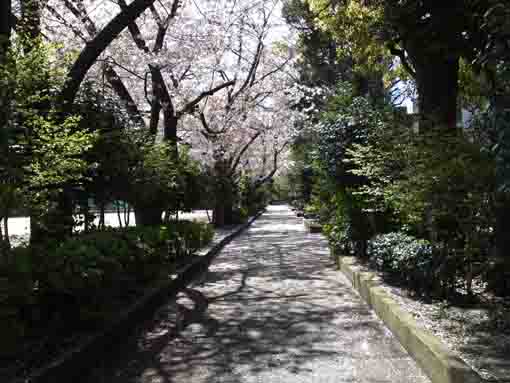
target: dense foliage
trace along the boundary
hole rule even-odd
[[[160,279],[164,279],[190,261],[198,250],[210,242],[214,233],[210,225],[179,220],[181,213],[206,208],[216,227],[244,222],[269,202],[271,181],[286,154],[286,129],[292,125],[294,113],[287,100],[289,49],[283,42],[277,49],[270,32],[278,22],[272,1],[252,2],[184,2],[176,0],[122,2],[9,0],[0,4],[0,324],[0,356],[17,357],[42,339],[43,349],[56,338],[74,338],[76,333],[103,323]],[[9,218],[29,217],[29,235],[16,239],[9,231]],[[117,229],[105,218],[112,212],[118,216]]]
[[[179,221],[160,226],[113,229],[85,233],[61,242],[55,242],[48,246],[43,254],[30,247],[20,246],[13,249],[11,261],[1,267],[2,292],[0,296],[2,321],[2,343],[1,354],[14,354],[19,351],[21,337],[32,337],[43,332],[50,333],[59,329],[96,326],[142,291],[149,283],[166,278],[181,264],[185,264],[196,251],[209,243],[214,235],[211,225],[185,221]]]
[[[400,280],[420,294],[440,296],[453,296],[462,288],[471,293],[473,279],[480,278],[495,286],[494,274],[489,271],[502,265],[502,258],[495,256],[495,235],[494,230],[501,191],[497,173],[498,165],[496,152],[487,149],[472,129],[445,134],[441,129],[421,131],[411,118],[388,105],[371,103],[369,98],[355,95],[348,85],[340,83],[336,92],[329,99],[318,123],[310,127],[308,133],[316,137],[306,150],[316,153],[307,164],[313,168],[314,175],[311,179],[312,194],[304,211],[314,214],[322,221],[331,246],[337,253],[352,254],[367,259],[375,266],[393,276],[405,276]]]

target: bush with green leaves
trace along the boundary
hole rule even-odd
[[[60,232],[62,227],[68,228],[73,225],[59,209],[63,194],[69,190],[83,186],[88,165],[83,156],[91,147],[96,137],[88,128],[79,126],[80,116],[63,116],[60,110],[57,98],[65,79],[66,59],[58,56],[58,47],[38,40],[33,41],[29,50],[25,50],[20,38],[13,40],[7,59],[0,68],[0,86],[5,94],[7,102],[1,110],[6,116],[6,125],[0,128],[0,173],[2,181],[0,187],[0,216],[8,217],[14,208],[23,206],[29,209],[33,224],[50,236],[54,232]],[[34,239],[36,233],[32,232]]]
[[[313,130],[315,135],[313,150],[315,154],[312,196],[306,208],[308,212],[317,214],[322,222],[332,248],[344,254],[367,255],[367,241],[374,235],[402,230],[419,238],[427,238],[433,246],[434,252],[422,252],[411,239],[400,238],[402,245],[388,244],[388,255],[393,263],[387,264],[383,255],[377,256],[377,262],[389,272],[407,274],[411,280],[407,281],[419,291],[429,289],[444,294],[452,292],[463,279],[469,292],[473,276],[472,265],[482,263],[483,269],[491,263],[490,257],[494,240],[495,214],[498,208],[497,173],[497,157],[483,147],[469,131],[452,130],[446,131],[438,127],[416,128],[411,118],[390,107],[375,105],[363,97],[355,97],[348,87],[340,85]],[[429,275],[435,275],[438,285],[427,285]],[[422,266],[427,270],[420,274],[419,270]]]
[[[374,105],[369,98],[357,96],[351,87],[345,83],[339,83],[335,94],[329,99],[326,109],[321,115],[320,122],[315,125],[312,130],[316,136],[314,150],[315,157],[313,162],[314,172],[314,183],[310,208],[319,216],[321,221],[332,226],[339,224],[339,228],[330,231],[337,237],[336,242],[341,241],[344,249],[348,248],[356,254],[362,256],[366,255],[366,242],[374,233],[374,225],[370,225],[369,214],[374,208],[373,204],[358,193],[359,189],[368,183],[367,175],[353,172],[357,165],[349,162],[350,152],[356,145],[367,145],[374,131],[383,130],[389,125],[393,118],[391,110],[383,105]]]
[[[83,233],[60,242],[53,242],[45,249],[19,246],[10,250],[9,262],[0,264],[0,319],[12,342],[5,344],[7,350],[0,349],[0,353],[16,349],[15,345],[23,335],[29,335],[53,322],[61,327],[65,322],[74,327],[93,325],[103,320],[132,298],[132,293],[161,278],[165,278],[183,263],[189,262],[191,256],[211,242],[214,233],[211,225],[197,222],[179,221],[159,227],[135,227]]]
[[[400,232],[377,235],[369,241],[368,252],[370,263],[377,269],[385,272],[396,278],[418,293],[429,293],[434,291],[434,285],[441,282],[438,279],[439,265],[438,258],[433,248],[428,241],[417,239],[407,234]]]
[[[253,216],[266,206],[271,196],[270,190],[271,186],[266,184],[256,186],[256,182],[253,177],[247,174],[243,174],[240,178],[237,189],[238,189],[238,209],[237,207],[238,222],[245,222],[249,216]]]
[[[429,241],[422,239],[418,239],[408,234],[401,232],[394,232],[376,236],[369,241],[368,252],[370,264],[375,268],[383,272],[393,280],[403,284],[416,294],[438,298],[450,298],[460,292],[459,288],[466,288],[468,293],[472,293],[471,288],[471,280],[473,276],[472,259],[466,257],[463,252],[453,250],[447,251],[434,245]]]
[[[477,143],[471,142],[459,132],[443,133],[433,130],[425,132],[413,132],[404,127],[395,127],[384,131],[375,132],[373,141],[364,146],[360,145],[354,146],[349,152],[353,173],[365,176],[368,182],[357,190],[358,195],[377,209],[395,212],[402,224],[406,226],[407,230],[419,236],[428,238],[447,253],[462,251],[467,257],[482,258],[489,252],[493,234],[491,229],[495,208],[494,200],[496,187],[494,158],[482,149]]]
[[[211,242],[214,234],[213,226],[207,224],[188,221],[172,221],[160,227],[146,226],[144,227],[128,228],[122,231],[129,237],[134,235],[137,240],[145,244],[163,256],[167,257],[166,261],[170,260],[174,260],[179,257],[192,255],[198,250]]]
[[[163,211],[174,212],[181,210],[189,210],[199,203],[202,187],[199,181],[200,175],[200,168],[198,162],[192,159],[185,147],[179,149],[178,159],[175,158],[175,153],[173,144],[166,142],[154,142],[154,136],[141,132],[115,128],[111,130],[100,131],[96,145],[91,150],[88,161],[94,165],[90,175],[90,181],[86,186],[87,191],[98,203],[103,205],[118,200],[125,201],[137,211],[154,210],[160,218]]]

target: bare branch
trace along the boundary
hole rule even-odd
[[[179,78],[179,81],[181,81],[185,79],[188,73],[191,68],[192,65],[190,63],[185,69]]]
[[[165,37],[169,26],[172,19],[176,17],[178,10],[181,5],[180,0],[174,0],[170,12],[164,21],[163,21],[161,17],[154,6],[152,6],[151,10],[155,16],[156,20],[158,24],[158,29],[155,43],[153,49],[153,53],[158,53],[162,49]]]
[[[177,117],[179,118],[186,113],[192,112],[196,105],[197,105],[206,97],[211,96],[217,92],[227,87],[235,85],[235,80],[223,83],[213,88],[203,92],[193,100],[185,105],[178,113],[177,111]]]
[[[252,136],[248,142],[243,146],[241,150],[236,157],[236,158],[233,163],[230,170],[230,175],[232,175],[235,173],[236,169],[239,164],[241,159],[244,154],[252,144],[261,134],[261,132],[257,132],[256,134]]]
[[[389,44],[388,47],[390,53],[398,57],[399,57],[401,63],[408,73],[414,78],[416,78],[416,72],[412,67],[407,58],[406,54],[404,50],[400,49],[394,44],[393,45]]]
[[[216,131],[211,128],[210,127],[206,119],[205,115],[203,111],[202,110],[199,114],[199,118],[204,129],[203,134],[205,134],[208,138],[215,137],[219,135],[224,133],[226,130],[226,128],[219,130]]]
[[[144,77],[144,92],[145,98],[148,104],[152,106],[152,99],[149,98],[148,93],[148,88],[147,90],[148,82],[148,77],[150,73],[150,71],[146,71]]]
[[[239,89],[232,94],[231,98],[232,102],[249,86],[252,79],[260,62],[260,56],[264,47],[262,39],[260,38],[258,43],[254,57],[247,75],[243,83]]]
[[[55,8],[48,4],[44,5],[52,15],[63,25],[68,28],[72,30],[75,35],[85,42],[87,42],[88,41],[86,37],[81,31],[66,20]]]
[[[128,24],[128,29],[137,47],[141,50],[147,53],[151,52],[150,51],[143,37],[139,28],[135,21],[133,21]],[[121,10],[126,10],[128,6],[125,0],[117,0]]]
[[[279,150],[275,150],[274,152],[273,161],[273,168],[270,173],[256,181],[254,184],[254,188],[257,188],[261,186],[272,178],[277,171],[278,169],[278,158],[280,154],[284,151],[286,147],[289,143],[289,141],[286,141]]]
[[[163,25],[163,21],[157,10],[154,5],[151,5],[150,8],[149,8],[158,26],[159,27],[161,27]]]
[[[153,4],[155,0],[134,0],[108,23],[82,51],[70,70],[67,77],[68,79],[64,85],[63,89],[60,96],[60,101],[66,111],[68,110],[74,101],[77,92],[87,72],[97,59],[118,35],[131,23],[135,20],[149,7]]]
[[[111,56],[107,56],[105,60],[98,60],[98,62],[100,61],[104,61],[105,63],[110,64],[116,66],[120,68],[126,72],[141,80],[144,80],[144,77],[135,72],[130,69],[119,63],[113,58]]]
[[[290,61],[292,59],[288,58],[281,64],[274,69],[268,72],[258,79],[254,84],[259,83],[263,81],[268,77],[272,75],[277,72],[281,71]]]

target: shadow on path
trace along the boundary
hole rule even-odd
[[[402,348],[334,268],[328,254],[327,245],[320,235],[306,233],[300,220],[294,217],[286,207],[274,207],[257,221],[253,227],[225,248],[212,265],[202,283],[179,294],[175,302],[170,302],[157,313],[156,317],[137,332],[114,358],[106,361],[85,382],[161,382],[326,382],[423,382],[427,381]]]

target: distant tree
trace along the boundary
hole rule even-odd
[[[343,0],[332,3],[325,0],[313,0],[313,8],[326,29],[331,31],[339,38],[348,37],[353,51],[369,58],[378,55],[384,49],[397,57],[410,75],[415,79],[418,91],[418,104],[424,120],[455,129],[457,116],[457,99],[459,87],[459,59],[465,57],[469,62],[473,60],[477,51],[485,44],[486,35],[480,31],[480,24],[484,13],[490,5],[490,1],[465,0],[453,0],[443,4],[433,0],[421,1],[374,0],[370,1],[352,0]]]

